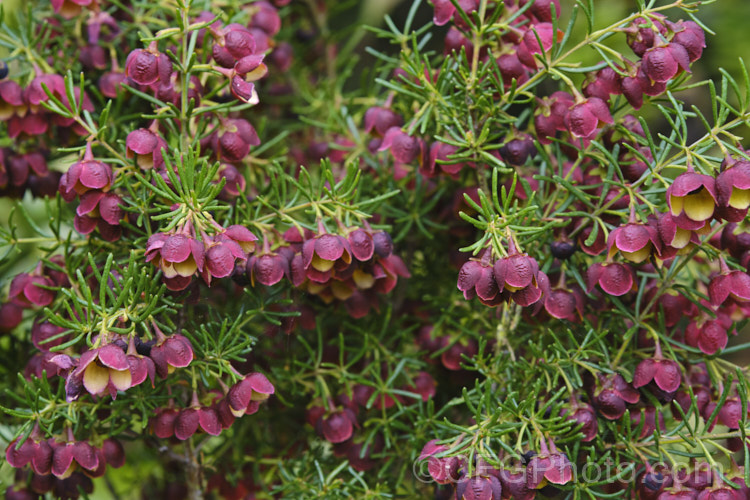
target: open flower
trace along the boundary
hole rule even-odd
[[[175,334],[169,337],[164,336],[157,328],[157,336],[159,339],[155,345],[151,347],[149,354],[156,368],[156,372],[160,377],[164,378],[176,368],[183,368],[189,366],[194,357],[194,353],[192,345],[188,339],[180,334]]]
[[[596,382],[588,373],[585,380],[590,400],[598,412],[605,418],[609,420],[616,420],[622,417],[627,409],[626,403],[635,404],[640,401],[640,393],[629,384],[625,380],[620,374],[608,374],[610,375],[599,374]]]
[[[240,381],[230,388],[226,398],[229,403],[230,410],[235,417],[239,417],[243,415],[255,413],[259,407],[259,403],[269,398],[275,391],[274,387],[264,375],[256,372],[248,374]]]
[[[595,97],[591,97],[576,104],[570,108],[565,116],[565,123],[571,134],[575,137],[587,138],[592,136],[602,124],[612,124],[614,122],[606,102],[599,98]]]
[[[630,222],[615,229],[609,234],[608,243],[608,257],[611,258],[618,252],[627,260],[636,264],[641,263],[650,257],[653,252],[659,254],[661,249],[661,242],[655,224],[643,224],[635,222]]]
[[[534,304],[540,300],[544,291],[549,290],[549,283],[546,275],[540,271],[536,260],[528,255],[519,253],[512,242],[508,256],[497,260],[493,267],[495,280],[501,292],[518,304],[525,307]]]
[[[94,158],[91,148],[91,143],[87,143],[86,150],[83,159],[73,164],[68,170],[60,179],[59,190],[63,198],[67,201],[71,201],[75,198],[76,194],[81,195],[90,190],[107,190],[114,180],[114,176],[110,166]]]
[[[130,371],[130,365],[123,349],[114,343],[109,344],[84,352],[78,362],[76,369],[72,371],[69,377],[80,378],[84,387],[91,395],[102,395],[107,391],[114,400],[118,391],[124,391],[132,386],[132,375]]]
[[[438,444],[438,440],[435,439],[428,442],[423,448],[418,459],[421,461],[427,460],[427,470],[431,477],[439,484],[448,484],[458,479],[459,471],[461,464],[459,457],[438,457],[434,456],[449,450],[448,446]]]
[[[153,130],[144,128],[131,131],[126,138],[126,154],[127,158],[135,158],[137,165],[142,169],[161,168],[164,164],[162,149],[167,149],[167,142]]]
[[[171,234],[161,233],[155,233],[148,240],[145,254],[147,262],[153,260],[162,271],[165,278],[190,277],[197,271],[202,271],[204,267],[205,253],[203,244],[190,235],[182,233]]]
[[[714,178],[707,175],[700,174],[689,171],[678,176],[667,190],[666,195],[671,214],[675,218],[675,222],[679,227],[690,230],[696,230],[700,228],[713,216],[717,203],[717,198]]]
[[[685,47],[677,43],[667,43],[669,44],[656,46],[649,49],[644,53],[642,61],[642,66],[644,73],[651,81],[663,83],[667,82],[683,71],[689,72],[690,57]]]

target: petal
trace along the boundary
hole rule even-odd
[[[638,388],[647,385],[654,377],[657,371],[658,365],[656,361],[652,359],[645,359],[638,364],[633,377],[633,387]]]
[[[201,408],[198,410],[199,422],[200,428],[209,435],[218,436],[221,432],[222,428],[219,422],[219,418],[217,412],[211,408]]]
[[[130,367],[126,355],[120,347],[112,343],[106,345],[99,349],[98,354],[98,358],[103,365],[114,370],[126,370]]]
[[[654,380],[659,388],[666,392],[671,393],[676,391],[680,387],[681,379],[681,372],[679,366],[675,361],[665,360],[657,363],[657,367]]]
[[[198,430],[200,419],[197,411],[191,407],[180,411],[174,423],[174,434],[177,439],[181,440],[185,440],[191,437]]]
[[[110,370],[109,373],[110,380],[112,384],[117,390],[121,391],[125,391],[131,387],[132,387],[132,376],[130,370],[126,369],[127,370]]]
[[[83,374],[83,385],[90,394],[97,395],[102,394],[105,390],[109,382],[109,370],[95,362],[88,365]]]

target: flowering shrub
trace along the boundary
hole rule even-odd
[[[0,28],[0,202],[7,210],[0,232],[2,291],[0,302],[0,375],[5,494],[8,499],[96,496],[116,498],[441,498],[498,500],[543,498],[750,499],[748,368],[737,355],[750,345],[740,339],[750,311],[750,231],[745,223],[750,203],[750,156],[741,137],[750,107],[748,72],[698,82],[691,74],[710,38],[691,1],[637,2],[629,16],[602,25],[593,2],[582,0],[414,0],[402,20],[371,28],[370,50],[362,51],[364,31],[350,30],[351,5],[331,0],[120,2],[104,0],[34,0],[28,7],[5,11]]]

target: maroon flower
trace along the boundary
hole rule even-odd
[[[652,359],[646,359],[640,362],[634,373],[633,382],[633,387],[638,388],[643,387],[652,381],[662,390],[668,393],[673,393],[680,387],[681,379],[681,371],[678,363],[671,360],[665,359],[661,356],[661,352],[657,344],[657,350],[656,357]]]
[[[679,251],[687,251],[692,245],[696,245],[700,243],[698,234],[711,229],[708,220],[703,226],[699,227],[697,231],[681,227],[677,224],[678,218],[675,218],[671,213],[667,212],[659,215],[657,223],[657,227],[660,238],[663,243],[661,258],[667,258],[675,254]],[[681,216],[679,219],[681,223],[694,228],[694,223]]]
[[[715,184],[716,192],[716,200],[721,207],[729,207],[741,211],[741,215],[740,220],[732,222],[738,222],[744,218],[750,205],[750,162],[743,160],[734,162],[729,168],[722,171],[716,178]]]
[[[558,43],[563,39],[564,33],[559,29],[555,34],[552,22],[544,22],[531,25],[530,29],[525,32],[522,40],[518,47],[517,52],[519,59],[523,64],[532,69],[537,69],[537,62],[534,55],[543,53],[548,54],[553,45],[554,41]]]
[[[275,391],[274,387],[266,377],[260,373],[251,373],[246,375],[243,379],[235,384],[229,391],[226,397],[232,414],[237,417],[247,414],[255,413],[259,407],[259,403],[269,398]]]
[[[255,130],[247,120],[238,118],[236,119],[225,119],[219,129],[213,132],[206,141],[219,159],[231,162],[241,161],[249,153],[250,147],[259,145],[260,141]]]
[[[67,478],[79,467],[88,471],[93,471],[97,469],[99,465],[99,457],[94,447],[86,441],[75,441],[64,443],[55,443],[52,445],[53,453],[51,471],[53,475],[59,479],[63,479]]]
[[[123,349],[114,343],[110,343],[98,348],[92,349],[83,353],[76,368],[69,376],[81,380],[84,388],[92,395],[102,395],[107,391],[114,400],[118,391],[124,391],[132,386],[132,376],[127,358]]]
[[[572,96],[566,92],[558,91],[548,97],[538,100],[538,104],[534,119],[534,125],[539,141],[543,144],[550,144],[557,131],[562,131],[566,130],[565,117],[570,109],[575,103]]]
[[[391,154],[396,161],[401,164],[408,164],[417,159],[421,160],[424,150],[424,142],[417,138],[413,137],[402,131],[400,127],[394,126],[387,130],[378,151],[390,150]]]
[[[642,67],[643,71],[650,81],[663,83],[667,82],[679,74],[683,70],[689,72],[690,57],[684,46],[676,43],[668,43],[670,44],[656,46],[649,49],[643,54]]]
[[[634,277],[633,272],[629,265],[622,263],[606,262],[604,263],[595,263],[587,270],[588,294],[598,284],[605,293],[615,296],[620,296],[625,294],[633,288],[634,282]]]
[[[666,18],[660,14],[651,14],[648,18],[642,17],[636,18],[631,26],[627,28],[627,40],[628,44],[637,56],[642,57],[648,49],[652,48],[657,38],[657,33],[663,36],[667,36],[667,29],[664,23]]]
[[[559,319],[565,319],[569,321],[579,321],[583,316],[583,310],[585,299],[583,295],[578,287],[567,288],[562,283],[560,286],[550,289],[544,299],[544,305],[545,309],[550,316]]]
[[[608,242],[608,257],[611,258],[618,252],[627,260],[634,263],[641,263],[650,257],[654,250],[658,255],[661,250],[661,242],[655,224],[643,224],[635,222],[631,222],[613,230],[609,235]]]
[[[181,368],[189,366],[194,357],[192,345],[188,339],[180,334],[175,334],[169,337],[165,337],[159,330],[156,330],[159,340],[150,350],[149,355],[155,366],[158,375],[164,378],[176,368]]]
[[[348,240],[342,236],[328,233],[321,227],[320,234],[315,237],[304,242],[302,250],[302,262],[308,278],[314,281],[322,283],[328,281],[331,271],[337,268],[341,268],[348,267],[352,260],[352,251]]]
[[[129,159],[135,157],[137,165],[142,169],[159,168],[163,167],[164,161],[161,149],[167,149],[167,143],[153,130],[141,128],[133,131],[129,133],[126,139],[126,155]]]
[[[264,239],[264,248],[263,252],[249,257],[246,263],[246,273],[249,278],[252,285],[255,286],[256,281],[261,284],[267,286],[271,286],[281,281],[284,276],[289,276],[290,272],[289,262],[290,258],[289,253],[285,250],[291,250],[287,247],[283,247],[276,252],[271,252],[268,248],[268,241]]]
[[[87,143],[85,154],[83,159],[73,164],[61,178],[59,189],[62,196],[66,201],[72,201],[76,194],[80,195],[85,193],[90,190],[107,190],[114,180],[114,176],[110,166],[100,161],[94,159],[91,149],[91,142]]]
[[[125,74],[135,82],[140,85],[150,85],[160,81],[163,83],[168,83],[172,72],[172,64],[167,55],[160,53],[157,48],[157,44],[155,41],[150,43],[147,49],[135,49],[128,55],[125,65]]]
[[[461,268],[458,278],[458,289],[462,291],[466,300],[469,300],[475,296],[479,297],[480,301],[487,305],[495,305],[499,304],[498,295],[501,293],[495,277],[494,267],[491,261],[492,249],[486,249],[481,260],[468,260]]]
[[[189,278],[197,271],[204,271],[205,253],[203,244],[190,235],[179,233],[175,234],[155,233],[148,240],[145,254],[147,262],[154,260],[156,265],[162,270],[165,278],[171,278],[180,277]]]
[[[273,36],[277,34],[281,27],[281,20],[276,8],[267,1],[260,1],[250,5],[249,9],[251,13],[249,27],[260,30],[269,36]],[[256,39],[257,42],[257,34]]]
[[[725,348],[728,342],[728,326],[720,319],[705,319],[690,322],[685,331],[685,343],[693,347],[698,347],[704,354],[711,355]]]
[[[511,245],[509,255],[496,261],[493,268],[496,283],[502,294],[507,293],[517,304],[525,307],[540,301],[544,291],[549,290],[549,284],[546,275],[539,270],[537,261],[526,254],[522,254],[517,251],[514,245]]]
[[[255,39],[250,31],[244,26],[234,23],[232,23],[215,32],[216,40],[213,46],[212,51],[213,59],[221,66],[228,68],[233,67],[238,60],[246,56],[251,55],[256,53],[256,44]]]
[[[621,86],[621,76],[611,67],[607,66],[596,73],[594,78],[585,85],[583,92],[586,97],[596,97],[604,101],[608,101],[611,95],[617,95],[622,93]]]
[[[26,106],[23,97],[23,90],[18,83],[12,80],[0,81],[0,121],[5,121],[17,114],[24,114]]]
[[[418,459],[421,461],[427,460],[427,470],[431,477],[439,484],[448,484],[457,480],[459,475],[459,471],[461,464],[459,457],[436,457],[435,455],[441,454],[449,449],[447,446],[438,444],[438,440],[436,439],[428,442],[423,448]]]
[[[724,260],[720,257],[721,273],[713,278],[709,284],[708,288],[710,301],[712,305],[717,306],[721,305],[729,298],[737,302],[745,302],[750,301],[750,276],[745,272],[741,270],[730,270]]]
[[[434,12],[433,21],[435,25],[440,26],[447,24],[454,16],[456,9],[455,5],[449,0],[433,0],[434,8]],[[458,0],[458,4],[463,11],[467,14],[470,14],[478,9],[479,0]],[[464,24],[463,20],[460,20],[458,15],[456,15],[456,24],[462,25]]]
[[[667,199],[671,214],[676,218],[675,222],[681,227],[693,230],[697,229],[713,216],[717,201],[714,178],[709,176],[689,171],[678,176],[666,191]]]
[[[598,381],[594,381],[592,377],[587,374],[585,382],[589,393],[590,400],[598,412],[605,418],[609,420],[617,420],[623,416],[626,410],[626,403],[635,404],[640,401],[640,396],[639,392],[626,382],[620,374],[598,375]]]
[[[700,58],[705,47],[706,47],[704,30],[696,23],[692,21],[683,21],[681,20],[676,23],[670,25],[670,27],[675,33],[671,41],[674,44],[678,44],[684,47],[688,53],[690,62],[694,62]]]
[[[13,278],[10,285],[8,298],[13,304],[24,307],[45,307],[52,303],[55,297],[55,292],[46,288],[55,286],[52,280],[44,276],[34,275],[26,273],[21,273]]]
[[[575,137],[589,138],[595,133],[597,129],[602,123],[609,124],[615,123],[614,122],[606,102],[599,98],[595,97],[591,97],[583,101],[576,104],[570,108],[565,116],[565,124],[570,133]]]
[[[180,410],[174,421],[174,436],[178,439],[183,441],[193,436],[199,429],[208,434],[214,436],[218,436],[221,432],[222,428],[220,424],[218,413],[213,408],[201,406],[198,400],[197,393],[193,393],[191,407]]]
[[[526,472],[526,486],[530,489],[540,489],[548,483],[562,485],[566,484],[572,480],[572,466],[566,454],[560,452],[552,441],[549,442],[549,446],[543,437],[540,442],[540,452],[529,461]]]
[[[494,470],[492,471],[477,471],[468,479],[464,478],[456,485],[456,500],[502,500],[502,486]]]
[[[315,427],[318,434],[332,444],[342,443],[352,438],[354,427],[358,427],[356,415],[353,409],[345,406],[326,411],[324,408],[319,406],[311,408],[308,412],[308,421]]]
[[[381,107],[371,107],[365,112],[364,121],[365,132],[370,133],[374,131],[378,136],[384,136],[389,129],[393,127],[400,127],[403,123],[403,118],[398,114],[387,108]]]
[[[563,408],[561,415],[566,417],[567,420],[575,422],[581,426],[579,430],[583,435],[582,442],[589,442],[594,440],[598,433],[598,422],[593,407],[587,403],[575,400],[571,403],[569,408]]]

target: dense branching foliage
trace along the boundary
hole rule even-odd
[[[0,473],[7,498],[105,496],[115,498],[396,498],[517,499],[547,498],[750,499],[748,370],[742,333],[750,310],[750,158],[742,138],[750,115],[750,81],[746,70],[699,82],[690,73],[711,39],[696,2],[637,0],[630,16],[604,23],[593,0],[413,0],[400,18],[386,16],[382,27],[361,28],[350,23],[359,2],[195,0],[156,2],[104,0],[36,0],[3,12],[0,33],[0,189],[3,296],[0,302],[0,436],[7,452]]]

